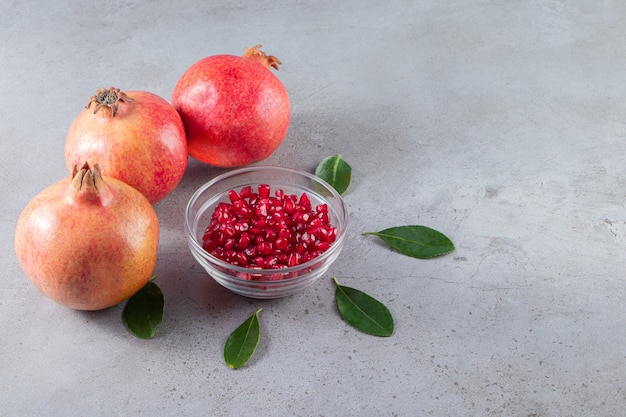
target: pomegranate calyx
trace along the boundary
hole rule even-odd
[[[73,169],[71,182],[73,191],[78,195],[87,200],[104,200],[108,193],[105,186],[103,186],[104,182],[98,164],[94,164],[92,168],[86,161],[79,170],[76,164]]]
[[[111,86],[109,89],[103,88],[97,89],[96,95],[92,96],[86,108],[90,108],[93,102],[95,105],[94,114],[104,107],[109,109],[113,118],[116,115],[120,102],[130,103],[134,100],[119,89]]]
[[[245,52],[242,57],[245,58],[252,59],[264,65],[267,69],[273,68],[279,71],[279,65],[282,65],[282,62],[276,57],[272,55],[267,56],[264,51],[260,50],[261,46],[259,43],[251,48],[245,48]]]

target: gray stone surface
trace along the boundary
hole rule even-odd
[[[126,415],[199,416],[622,416],[626,405],[626,213],[626,160],[623,142],[626,135],[626,5],[623,1],[545,0],[517,1],[482,0],[359,2],[130,1],[86,2],[59,0],[53,2],[5,1],[0,4],[0,186],[4,201],[0,208],[0,416],[103,416]],[[353,183],[346,195],[351,220],[346,249],[324,279],[299,295],[273,301],[248,300],[228,292],[203,273],[187,249],[182,226],[184,205],[195,189],[221,171],[193,161],[176,191],[155,207],[163,228],[156,274],[167,301],[163,329],[154,340],[140,340],[127,333],[121,319],[122,305],[94,313],[70,311],[44,298],[29,282],[15,258],[13,235],[17,217],[28,201],[43,188],[67,175],[62,149],[69,124],[99,87],[149,90],[169,100],[177,78],[197,59],[217,53],[239,54],[257,42],[284,62],[278,74],[292,99],[292,122],[286,141],[265,163],[312,170],[323,157],[339,153],[354,167]],[[335,312],[332,276],[385,302],[397,320],[395,334],[389,338],[368,337],[347,326]],[[402,257],[361,232],[402,224],[424,224],[446,233],[458,247],[452,255],[425,261]],[[262,339],[253,361],[235,372],[222,363],[222,346],[229,332],[261,306]]]

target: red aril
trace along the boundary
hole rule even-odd
[[[273,153],[282,142],[287,133],[290,120],[290,103],[286,89],[279,79],[271,72],[270,68],[278,69],[279,60],[260,51],[258,45],[247,50],[243,56],[217,55],[204,58],[195,63],[181,76],[173,91],[172,102],[184,122],[188,143],[189,154],[197,160],[219,167],[233,167],[245,165],[265,159]]]
[[[88,105],[77,117],[72,124],[67,135],[65,147],[66,164],[71,173],[74,166],[79,166],[86,161],[91,165],[98,164],[103,175],[118,179],[136,188],[153,204],[159,201],[172,192],[182,178],[187,167],[188,155],[184,126],[178,113],[166,100],[152,93],[143,91],[129,91],[123,92],[113,87],[109,89],[100,89],[91,99]]]
[[[114,178],[102,177],[98,168],[86,164],[79,170],[75,170],[73,175],[50,186],[35,196],[23,210],[18,220],[15,235],[15,250],[21,266],[34,285],[45,295],[60,304],[70,308],[82,310],[100,310],[114,305],[137,293],[149,280],[156,264],[159,236],[159,223],[153,207],[145,197],[132,187]]]
[[[313,208],[307,194],[303,193],[300,197],[277,189],[272,196],[269,184],[260,184],[255,191],[248,185],[239,191],[231,190],[228,194],[230,202],[219,203],[213,213],[210,222],[203,236],[203,249],[220,259],[234,265],[251,268],[270,269],[279,269],[296,266],[317,257],[330,248],[337,236],[337,229],[330,224],[327,204],[320,204]]]

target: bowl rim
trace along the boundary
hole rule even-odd
[[[254,274],[264,276],[289,273],[309,268],[323,261],[341,248],[347,229],[349,213],[344,199],[329,183],[314,174],[294,168],[282,166],[268,165],[259,165],[233,169],[218,175],[205,183],[194,192],[188,201],[185,211],[185,232],[187,239],[193,250],[218,267],[240,273]],[[323,186],[339,203],[343,220],[342,224],[337,229],[337,237],[330,248],[317,257],[296,266],[277,269],[248,268],[229,263],[218,258],[204,250],[195,237],[196,233],[192,228],[191,208],[197,202],[200,195],[212,186],[225,179],[254,171],[281,171],[289,174],[303,176]],[[308,274],[277,280],[269,280],[259,279],[247,280],[229,274],[231,279],[235,282],[247,283],[254,282],[262,282],[270,285],[306,279]],[[264,181],[258,181],[259,185]]]

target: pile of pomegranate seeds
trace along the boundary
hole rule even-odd
[[[337,230],[329,222],[328,208],[327,204],[320,204],[313,209],[307,193],[303,193],[299,198],[295,195],[285,193],[279,189],[271,196],[270,185],[260,184],[256,193],[250,186],[243,187],[239,193],[234,190],[229,190],[230,203],[223,202],[218,204],[212,216],[210,223],[203,237],[203,248],[214,256],[231,264],[249,268],[278,269],[295,266],[315,258],[330,248],[337,235]]]

